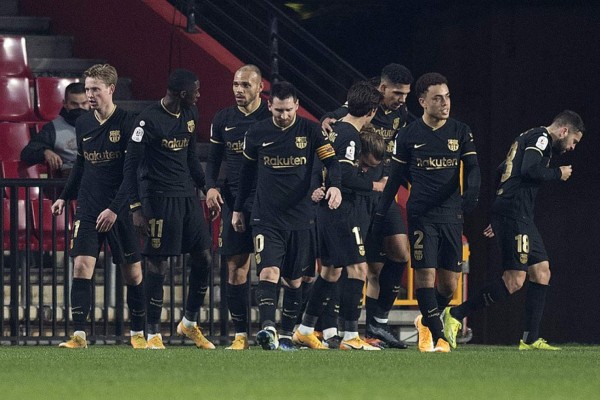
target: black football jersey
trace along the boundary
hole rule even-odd
[[[89,111],[76,120],[76,132],[78,152],[78,157],[83,157],[83,169],[77,197],[77,210],[78,218],[91,220],[95,222],[99,214],[110,206],[123,180],[123,168],[127,143],[127,134],[131,131],[133,116],[124,110],[117,107],[108,119],[101,123],[96,117],[95,112]]]
[[[540,186],[546,180],[559,180],[561,176],[560,169],[556,168],[547,171],[545,179],[541,177],[535,178],[526,175],[527,171],[523,171],[523,163],[526,153],[532,151],[541,166],[548,168],[552,155],[552,139],[545,127],[537,127],[529,130],[518,136],[511,146],[506,158],[502,164],[500,181],[492,207],[494,213],[518,219],[533,220],[534,206],[536,196]]]
[[[139,168],[139,196],[143,198],[151,196],[180,197],[195,196],[195,183],[190,172],[189,162],[198,162],[196,154],[196,137],[195,133],[198,122],[198,112],[196,107],[182,107],[179,114],[174,114],[165,109],[161,103],[157,103],[148,107],[137,117],[130,140],[145,147]]]
[[[272,226],[279,229],[294,230],[309,229],[314,223],[314,210],[311,199],[311,174],[316,156],[322,161],[335,156],[335,152],[326,134],[322,132],[320,125],[297,116],[292,125],[284,129],[276,126],[271,118],[257,122],[250,127],[245,136],[244,156],[251,160],[256,160],[258,164],[256,194],[252,212],[252,224]]]
[[[243,153],[244,135],[250,126],[258,121],[266,119],[272,116],[265,101],[261,101],[260,106],[250,114],[246,114],[236,106],[229,107],[218,112],[215,116],[211,125],[210,146],[223,146],[226,163],[225,175],[226,179],[224,184],[226,188],[232,195],[236,196],[239,179],[239,173],[243,160]],[[207,173],[207,188],[216,187],[221,159],[211,161],[218,165],[208,165],[211,160],[207,163],[207,172],[211,170],[211,173]]]
[[[389,110],[383,107],[383,105],[379,105],[373,118],[370,123],[375,127],[376,132],[383,138],[386,144],[386,156],[382,165],[378,170],[378,175],[374,176],[375,180],[379,180],[385,175],[389,175],[389,165],[393,154],[394,146],[397,134],[401,128],[407,126],[410,122],[414,121],[414,116],[409,113],[405,105],[401,106],[396,110]],[[343,106],[332,112],[324,116],[339,119],[348,114],[347,104],[344,104]]]
[[[466,157],[476,157],[476,151],[471,130],[467,125],[453,119],[448,119],[443,126],[434,129],[425,124],[421,118],[402,129],[398,136],[393,161],[408,164],[408,179],[411,184],[410,195],[407,204],[408,214],[423,217],[426,221],[437,222],[462,222],[462,200],[460,192],[460,161]]]

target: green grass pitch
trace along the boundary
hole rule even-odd
[[[0,399],[104,399],[241,399],[316,399],[428,399],[600,399],[600,346],[565,345],[559,352],[518,351],[516,347],[465,345],[448,354],[419,353],[414,346],[407,350],[388,350],[377,352],[332,350],[328,351],[300,350],[292,353],[277,351],[264,351],[256,347],[241,352],[227,351],[222,348],[212,351],[202,351],[190,346],[170,346],[164,351],[134,350],[124,345],[96,345],[84,350],[70,350],[47,346],[0,346]]]

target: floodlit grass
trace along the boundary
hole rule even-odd
[[[558,352],[519,352],[516,347],[466,345],[449,354],[420,354],[414,346],[407,350],[387,350],[379,352],[301,350],[293,353],[264,351],[258,348],[240,352],[226,351],[221,348],[214,351],[203,351],[187,346],[169,346],[166,351],[133,350],[126,346],[96,346],[83,350],[71,350],[42,346],[0,346],[0,399],[127,399],[283,399],[359,399],[363,400],[378,399],[592,399],[600,397],[600,347],[568,345]]]

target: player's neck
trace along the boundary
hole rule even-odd
[[[350,114],[345,115],[341,120],[350,124],[359,132],[362,129],[366,122],[366,118],[365,116],[361,117],[355,117]]]
[[[238,106],[239,110],[246,115],[252,114],[255,111],[260,107],[261,103],[261,99],[259,96],[258,98],[244,107]]]
[[[105,121],[110,118],[110,117],[114,112],[116,108],[116,106],[112,101],[108,104],[107,104],[100,108],[98,108],[94,110],[94,114],[97,120],[101,123]]]
[[[175,116],[179,116],[181,109],[181,105],[179,101],[168,96],[166,96],[161,99],[160,103],[164,110],[171,114]]]
[[[441,128],[445,123],[446,123],[447,119],[438,119],[431,116],[427,114],[423,114],[423,115],[422,119],[425,124],[434,130]]]
[[[554,141],[558,140],[560,136],[556,129],[553,125],[549,125],[551,126],[545,127],[552,139]]]

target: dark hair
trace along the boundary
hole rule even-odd
[[[361,148],[361,155],[367,155],[371,154],[376,161],[382,161],[385,155],[386,149],[386,145],[384,140],[379,133],[375,130],[375,127],[371,124],[367,124],[363,126],[360,132]]]
[[[167,86],[169,90],[175,93],[178,93],[192,89],[195,83],[198,79],[196,75],[192,71],[185,69],[176,69],[171,73],[169,77]]]
[[[85,93],[85,87],[84,83],[80,82],[75,82],[66,86],[65,91],[65,99],[67,98],[69,94],[80,94]]]
[[[573,129],[571,130],[579,131],[584,134],[585,128],[584,124],[580,115],[573,111],[569,110],[564,110],[557,115],[554,119],[552,123],[562,127],[565,126]]]
[[[447,78],[440,74],[435,72],[430,72],[432,73],[427,73],[418,78],[414,89],[416,93],[417,97],[424,97],[429,87],[432,86],[444,84],[448,84]]]
[[[348,106],[348,113],[355,117],[361,117],[367,115],[372,110],[378,107],[382,98],[382,94],[371,84],[365,81],[361,81],[352,85],[349,90],[347,98]]]
[[[293,98],[294,102],[298,100],[296,88],[290,82],[284,81],[280,81],[271,85],[270,96],[269,100],[272,104],[274,98],[277,98],[281,100],[284,100],[291,97]]]
[[[387,65],[382,69],[381,76],[381,81],[385,80],[392,84],[401,84],[410,85],[413,81],[413,77],[409,69],[402,65],[393,63]]]

